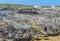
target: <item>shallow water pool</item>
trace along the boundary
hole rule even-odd
[[[31,26],[27,24],[13,24],[13,26],[18,26],[24,28],[30,28]]]

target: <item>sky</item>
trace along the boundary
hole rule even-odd
[[[45,6],[54,6],[52,5],[56,6],[60,6],[60,0],[0,0],[0,3],[7,4],[5,3],[13,4],[17,4],[28,5],[32,5]]]

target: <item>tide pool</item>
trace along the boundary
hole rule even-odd
[[[18,26],[24,28],[30,28],[31,26],[27,24],[14,24],[11,26]]]

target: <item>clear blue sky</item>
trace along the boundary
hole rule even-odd
[[[0,3],[6,3],[13,4],[17,4],[30,5],[34,5],[47,6],[52,6],[53,5],[60,6],[60,0],[0,0]]]

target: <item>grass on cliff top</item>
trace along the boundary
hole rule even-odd
[[[33,6],[28,5],[24,5],[12,4],[0,4],[0,8],[8,8],[6,7],[15,8],[33,8]]]

